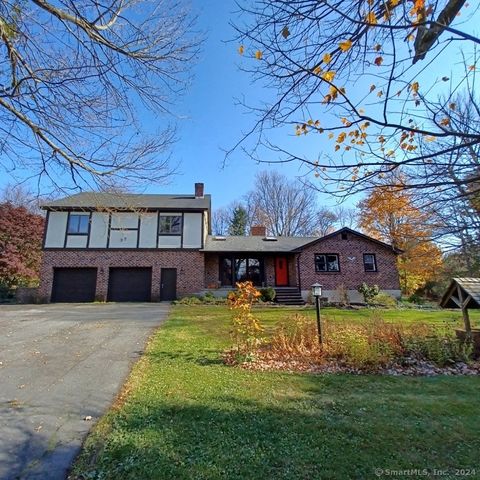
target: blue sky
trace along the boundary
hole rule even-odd
[[[258,165],[238,148],[224,165],[225,150],[230,148],[242,138],[242,134],[251,128],[255,120],[254,116],[247,113],[244,107],[235,104],[240,97],[247,103],[255,104],[272,94],[251,83],[251,77],[239,69],[239,64],[243,61],[237,50],[239,45],[233,40],[235,33],[229,22],[238,20],[235,12],[237,8],[233,0],[192,0],[193,11],[199,15],[199,30],[206,32],[206,40],[198,61],[193,67],[194,78],[191,87],[178,104],[175,112],[179,114],[178,129],[178,143],[172,148],[172,163],[178,162],[178,175],[174,176],[168,184],[146,186],[146,192],[171,193],[193,193],[193,184],[199,181],[205,183],[207,192],[213,195],[214,208],[226,205],[242,196],[252,188],[256,172],[272,167],[291,178],[305,174],[297,164],[283,164],[270,167],[264,164]],[[281,140],[282,144],[295,145],[295,150],[307,152],[311,159],[324,149],[332,149],[332,143],[318,137],[295,137],[294,132],[284,131],[272,132],[271,139]],[[319,193],[319,204],[335,205],[335,199]],[[0,186],[12,182],[12,178],[5,174],[0,177]],[[145,119],[147,123],[166,120],[149,114]],[[352,206],[356,199],[350,199],[347,204]],[[366,79],[361,82],[370,86],[370,81]],[[449,74],[446,67],[441,75]]]
[[[223,206],[245,194],[253,185],[255,173],[270,167],[264,164],[259,165],[239,150],[233,153],[224,166],[225,149],[230,148],[241,139],[242,133],[248,131],[253,125],[254,117],[246,112],[245,108],[236,104],[239,98],[244,98],[247,103],[260,99],[269,93],[260,91],[258,86],[252,85],[250,76],[238,68],[243,59],[238,53],[238,43],[232,41],[235,35],[233,28],[229,25],[229,21],[235,18],[236,5],[230,0],[195,0],[192,7],[199,13],[200,28],[206,31],[207,39],[195,71],[194,83],[181,104],[181,110],[189,117],[179,123],[179,142],[174,149],[174,158],[180,160],[182,174],[175,178],[172,183],[163,189],[190,192],[195,181],[204,181],[207,192],[213,195],[214,207]],[[275,169],[292,178],[303,173],[297,165],[275,165]]]

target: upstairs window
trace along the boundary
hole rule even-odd
[[[88,235],[90,215],[70,214],[68,222],[67,234]]]
[[[181,235],[182,231],[182,217],[175,215],[162,215],[160,217],[159,230],[159,234],[168,235]]]
[[[363,257],[364,266],[365,272],[375,272],[377,271],[377,267],[375,254],[364,254]]]
[[[315,270],[317,273],[328,272],[340,272],[339,262],[339,258],[338,254],[315,254]]]

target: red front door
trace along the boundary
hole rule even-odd
[[[275,257],[275,268],[276,286],[288,286],[288,272],[287,259],[284,257]]]

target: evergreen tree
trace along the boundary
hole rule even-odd
[[[246,209],[241,205],[239,205],[234,208],[231,220],[228,231],[229,235],[237,235],[242,236],[246,235],[246,229],[248,221],[248,217]]]

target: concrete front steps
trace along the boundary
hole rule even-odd
[[[275,301],[280,304],[285,305],[305,305],[305,303],[298,288],[294,287],[275,287],[276,294]]]

